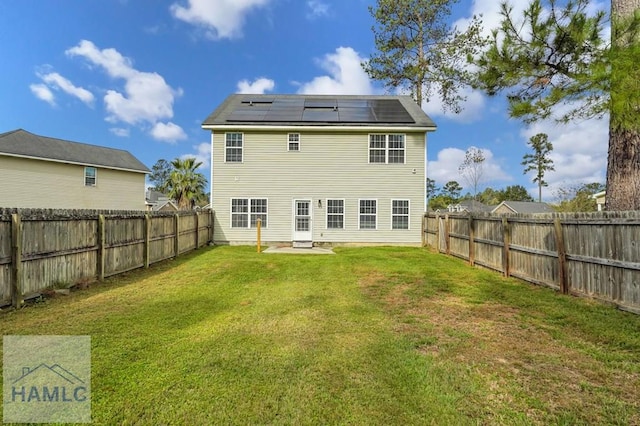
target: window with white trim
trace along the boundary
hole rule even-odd
[[[243,133],[225,133],[225,162],[243,162]]]
[[[340,199],[327,199],[326,206],[327,204],[327,229],[344,229],[344,200]]]
[[[392,224],[392,229],[409,229],[409,220],[410,204],[409,200],[392,200],[392,210],[391,214]]]
[[[84,178],[85,186],[96,186],[97,180],[97,169],[94,167],[85,167],[84,170]]]
[[[359,229],[377,229],[377,200],[373,199],[368,199],[364,200],[359,200]]]
[[[231,201],[231,228],[255,228],[257,225],[257,220],[261,219],[261,227],[267,227],[268,207],[267,199],[237,198],[233,198]]]
[[[288,151],[299,151],[300,149],[300,134],[298,133],[291,133],[289,134],[288,135]]]
[[[394,163],[405,164],[405,134],[369,134],[369,163],[375,163],[390,164]]]

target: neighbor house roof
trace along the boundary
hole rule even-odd
[[[553,213],[554,209],[550,205],[546,203],[535,202],[513,201],[503,201],[497,206],[492,210],[494,211],[498,210],[501,206],[505,206],[509,209],[516,213],[523,213],[527,214],[540,213]]]
[[[12,131],[0,134],[0,155],[37,159],[48,161],[85,165],[144,173],[151,171],[128,151],[92,145],[37,135],[21,129]]]
[[[237,127],[271,126],[276,127],[308,126],[316,128],[348,127],[361,128],[379,127],[412,128],[424,131],[432,131],[436,129],[436,125],[413,100],[410,96],[337,95],[258,95],[236,94],[230,96],[204,120],[202,127],[206,129]]]

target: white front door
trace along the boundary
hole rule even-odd
[[[296,199],[293,203],[293,241],[312,241],[312,200],[308,199]]]

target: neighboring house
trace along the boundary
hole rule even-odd
[[[479,213],[484,212],[488,213],[492,211],[493,207],[484,204],[478,201],[474,200],[463,200],[456,204],[451,204],[447,206],[447,212],[456,212]]]
[[[547,213],[552,213],[555,211],[550,205],[546,203],[534,202],[512,201],[503,201],[497,206],[492,210],[492,213],[520,213],[524,214]]]
[[[175,202],[167,196],[161,192],[153,190],[147,190],[145,198],[146,202],[147,210],[152,211],[178,211],[179,209]]]
[[[74,142],[38,135],[19,129],[9,132],[0,134],[0,207],[34,208],[87,209],[145,210],[144,194],[146,174],[151,171],[127,151]]]
[[[597,208],[598,211],[603,211],[606,199],[606,191],[601,191],[592,195],[592,198],[596,200]]]
[[[215,211],[215,242],[237,244],[256,242],[256,219],[262,220],[261,238],[266,243],[294,243],[295,247],[326,243],[417,244],[421,243],[421,227],[426,199],[426,133],[436,129],[435,124],[409,96],[276,95],[231,95],[204,121],[202,128],[212,132],[211,206]]]

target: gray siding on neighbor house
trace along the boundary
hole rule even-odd
[[[37,208],[82,209],[139,210],[145,210],[145,173],[101,168],[97,168],[96,186],[84,186],[84,166],[80,165],[0,155],[0,168],[2,180],[0,187],[0,207]]]
[[[261,230],[263,242],[292,242],[293,199],[311,199],[313,209],[313,243],[382,243],[417,244],[421,242],[421,221],[424,210],[425,154],[425,129],[409,132],[390,129],[386,132],[361,130],[297,130],[293,128],[289,130],[267,130],[237,131],[244,134],[243,163],[224,163],[225,130],[214,130],[212,157],[212,195],[215,220],[214,239],[219,243],[247,243],[256,241],[256,230],[231,228],[230,198],[268,198],[268,225]],[[405,164],[369,164],[368,138],[370,133],[405,133]],[[391,203],[393,199],[410,200],[410,226],[408,230],[391,230]],[[359,199],[377,199],[377,230],[359,230]],[[327,199],[343,199],[345,203],[344,229],[326,229]],[[288,133],[300,133],[300,151],[288,151]],[[229,132],[236,131],[229,125]]]

